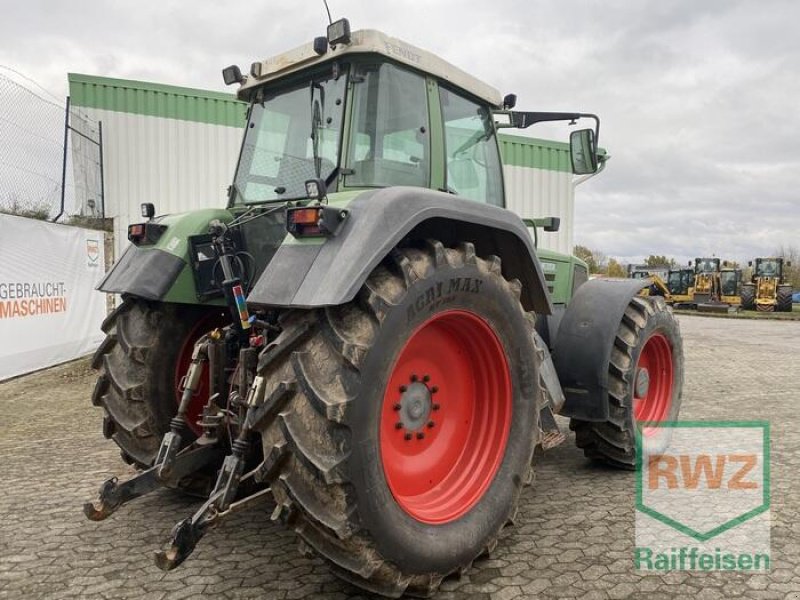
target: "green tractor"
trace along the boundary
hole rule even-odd
[[[780,257],[772,257],[770,258],[758,258],[748,263],[752,269],[751,280],[741,286],[741,297],[742,307],[746,310],[757,310],[761,312],[792,312],[792,295],[793,289],[786,277],[785,268],[791,266],[791,262],[786,262]]]
[[[532,461],[536,445],[546,449],[564,440],[554,415],[568,416],[577,444],[589,458],[627,469],[637,465],[637,437],[646,453],[662,451],[669,440],[657,423],[678,418],[683,376],[682,343],[677,323],[662,299],[639,297],[644,280],[588,280],[585,262],[539,249],[522,219],[506,209],[497,131],[501,127],[525,128],[537,122],[590,120],[595,126],[571,132],[572,171],[584,175],[598,171],[598,118],[588,114],[514,111],[515,101],[429,53],[373,30],[351,32],[346,19],[331,24],[326,36],[275,58],[253,63],[247,77],[235,66],[222,71],[227,84],[239,83],[238,97],[249,104],[247,124],[227,208],[155,217],[152,205],[143,205],[146,221],[129,227],[130,246],[99,287],[124,299],[102,326],[108,336],[93,359],[99,374],[92,401],[105,410],[104,435],[119,444],[124,459],[142,470],[128,481],[108,480],[83,511],[93,520],[105,519],[123,504],[163,486],[204,494],[204,505],[177,524],[155,563],[167,571],[186,559],[208,529],[232,512],[269,497],[275,505],[272,517],[296,532],[303,550],[321,556],[338,576],[383,596],[432,595],[444,577],[462,572],[496,544],[501,529],[513,520],[523,488],[533,480]],[[538,219],[533,226],[556,227],[555,219]]]

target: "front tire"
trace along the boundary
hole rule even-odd
[[[755,286],[752,284],[743,284],[741,291],[741,305],[744,310],[755,310]]]
[[[668,428],[643,426],[643,424],[677,420],[682,400],[683,368],[683,349],[678,324],[671,311],[660,298],[649,299],[634,297],[627,306],[615,340],[609,366],[608,420],[604,422],[593,422],[571,419],[570,428],[575,431],[577,445],[587,457],[624,469],[635,469],[637,461],[637,438],[641,430],[640,446],[646,456],[665,450],[670,437]]]
[[[793,290],[792,286],[779,286],[777,293],[777,301],[776,310],[780,312],[792,312],[792,296]]]
[[[499,531],[514,515],[523,485],[530,480],[532,455],[538,424],[538,365],[532,337],[534,320],[519,305],[520,283],[504,280],[497,257],[477,258],[470,243],[451,250],[431,241],[425,249],[400,249],[372,273],[356,299],[347,305],[288,315],[283,323],[287,329],[307,320],[309,333],[284,359],[272,362],[258,374],[267,381],[266,398],[281,398],[279,417],[262,429],[265,463],[277,505],[274,517],[283,519],[301,538],[303,547],[323,557],[338,576],[368,590],[389,596],[433,594],[444,576],[465,570],[478,555],[494,547]]]

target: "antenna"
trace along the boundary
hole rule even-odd
[[[325,4],[325,9],[326,9],[329,21],[329,24],[332,24],[332,19],[329,7],[328,6],[327,0],[323,0],[324,6]]]

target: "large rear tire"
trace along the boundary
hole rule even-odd
[[[744,310],[755,310],[755,286],[752,284],[743,284],[741,291],[741,305]]]
[[[432,594],[445,576],[467,569],[475,558],[494,547],[501,528],[514,517],[523,484],[530,482],[532,453],[538,428],[539,372],[532,334],[534,321],[519,304],[520,282],[503,279],[498,257],[478,258],[471,243],[449,250],[436,241],[421,249],[399,249],[370,275],[357,298],[344,306],[290,313],[282,320],[285,330],[307,331],[289,351],[261,365],[267,401],[273,404],[278,417],[261,427],[265,462],[261,471],[267,475],[277,506],[273,518],[282,520],[300,536],[302,548],[323,557],[338,576],[365,589],[388,596]]]
[[[683,375],[683,349],[678,324],[671,311],[661,298],[647,299],[634,296],[627,307],[617,333],[608,370],[609,374],[609,392],[607,397],[609,416],[606,422],[593,422],[571,419],[570,428],[575,431],[577,445],[587,457],[621,468],[632,469],[636,467],[637,436],[641,433],[640,446],[646,455],[665,450],[670,437],[668,428],[642,426],[642,424],[676,420],[681,407]]]
[[[792,286],[779,286],[777,292],[777,303],[776,310],[780,312],[792,312],[792,296],[793,290]]]
[[[185,373],[194,343],[204,333],[227,322],[224,309],[152,302],[128,297],[104,322],[102,328],[107,335],[93,357],[92,366],[99,373],[92,396],[92,404],[104,407],[103,434],[114,441],[121,449],[123,460],[138,467],[147,467],[153,462],[163,434],[169,431],[169,422],[176,412],[179,398],[177,389],[180,379]],[[201,389],[191,407],[190,416],[198,414],[208,397],[208,389]],[[202,382],[206,387],[207,377],[202,377]]]

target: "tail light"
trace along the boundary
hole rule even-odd
[[[128,240],[136,246],[156,244],[168,226],[151,222],[132,224],[128,226]]]
[[[287,231],[296,237],[333,236],[339,232],[348,215],[348,211],[325,205],[307,207],[294,207],[286,209],[286,223]]]

